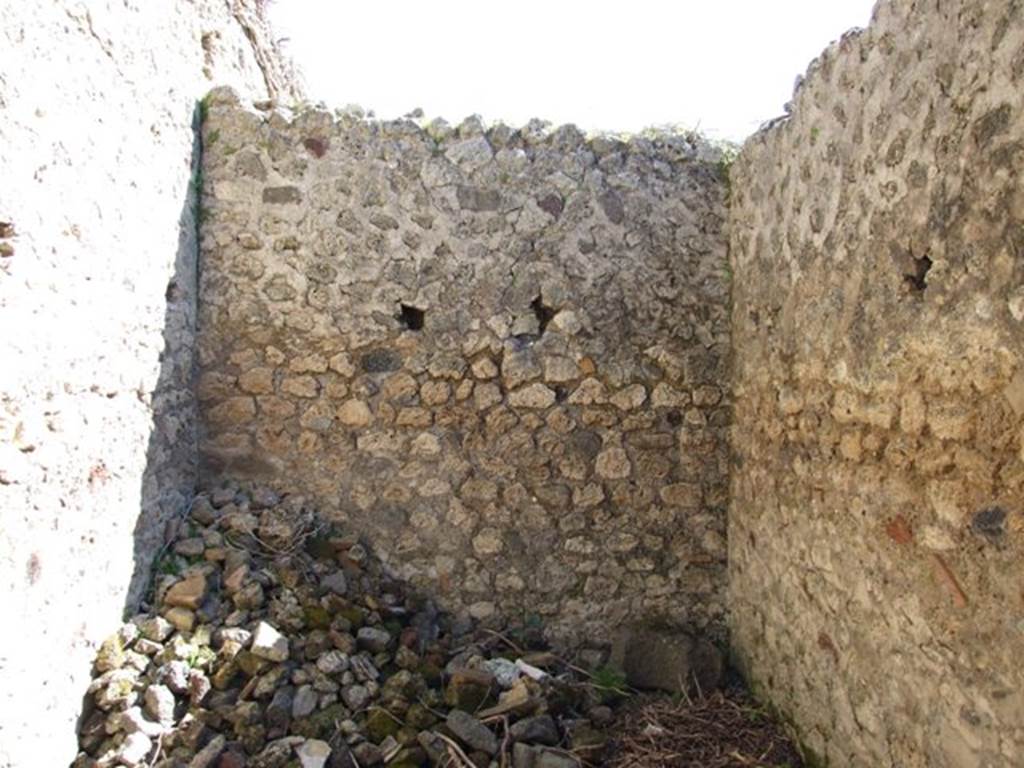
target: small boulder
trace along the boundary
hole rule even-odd
[[[276,629],[266,622],[260,621],[252,637],[251,653],[258,657],[275,662],[283,662],[289,658],[289,646],[288,639],[280,634]]]
[[[173,694],[169,688],[163,685],[152,685],[145,690],[144,699],[146,712],[157,721],[164,724],[173,723],[176,702]]]
[[[465,744],[474,750],[478,750],[493,756],[498,750],[498,741],[493,732],[479,720],[466,712],[461,710],[452,710],[448,715],[446,722],[448,729]]]
[[[188,768],[208,768],[213,765],[215,760],[219,757],[226,747],[226,738],[222,735],[217,735],[201,750],[196,754],[188,764]]]
[[[359,647],[374,653],[378,653],[386,650],[391,641],[391,634],[387,631],[377,627],[361,627],[357,634],[357,643]]]
[[[310,739],[295,748],[296,755],[298,756],[302,768],[323,768],[327,760],[331,753],[331,749],[328,743],[324,741],[316,739]]]
[[[515,723],[510,727],[509,732],[511,739],[516,742],[523,742],[554,746],[559,743],[559,733],[554,719],[549,715],[539,715],[532,717],[526,718]]]
[[[309,716],[316,708],[318,700],[318,695],[312,686],[307,684],[302,686],[297,690],[292,703],[292,718],[299,719]]]
[[[196,570],[190,573],[184,578],[170,587],[164,596],[163,605],[170,607],[178,607],[195,610],[202,604],[207,588],[207,582],[206,575],[201,571]]]
[[[698,688],[706,693],[720,687],[724,666],[722,656],[716,647],[709,642],[694,638],[682,632],[642,628],[634,628],[625,631],[617,638],[612,651],[612,665],[623,671],[630,686],[643,689],[656,689],[674,693],[688,693]]]
[[[481,708],[496,690],[496,684],[493,675],[485,670],[471,669],[456,669],[451,672],[445,692],[445,702],[450,707],[470,711],[475,711]]]

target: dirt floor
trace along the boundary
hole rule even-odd
[[[611,735],[612,742],[603,764],[610,768],[803,768],[804,764],[796,747],[777,721],[739,688],[717,692],[705,697],[679,700],[660,696],[639,697],[621,708]]]

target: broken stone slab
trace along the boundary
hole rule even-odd
[[[556,723],[550,715],[539,715],[520,720],[512,725],[509,730],[510,737],[513,741],[552,746],[558,745],[560,739]]]
[[[145,690],[144,699],[146,712],[158,722],[164,724],[173,723],[176,702],[173,694],[169,688],[163,685],[152,685]]]
[[[189,763],[187,768],[209,768],[225,749],[227,741],[225,736],[221,735],[217,735],[201,750],[197,753]]]
[[[359,647],[367,650],[373,653],[378,653],[386,650],[391,641],[391,635],[388,631],[375,627],[361,627],[357,634],[357,642]]]
[[[193,571],[184,578],[171,586],[164,596],[163,605],[170,607],[179,607],[194,610],[201,605],[207,589],[207,582],[206,575],[200,571]]]
[[[450,712],[446,720],[447,727],[457,738],[472,749],[481,751],[493,756],[498,750],[498,740],[492,731],[478,719],[464,711],[456,709]]]
[[[625,674],[627,684],[636,688],[661,690],[673,693],[689,693],[698,690],[706,693],[718,688],[721,684],[724,667],[721,652],[707,640],[695,638],[681,631],[634,627],[619,632],[613,644],[610,664]]]
[[[566,753],[538,747],[534,747],[521,743],[516,743],[513,748],[512,768],[580,768],[581,763],[574,757]]]

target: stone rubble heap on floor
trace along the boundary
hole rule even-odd
[[[539,629],[528,625],[503,633],[439,613],[432,603],[407,592],[403,584],[390,578],[362,543],[327,526],[297,498],[282,499],[266,489],[247,494],[228,487],[197,498],[156,566],[151,610],[134,617],[100,647],[80,733],[80,753],[73,768],[152,765],[161,768],[322,768],[388,765],[397,768],[446,764],[453,753],[480,766],[511,764],[515,768],[571,768],[598,755],[605,742],[600,730],[613,717],[601,689],[552,652],[523,650],[542,646]],[[599,665],[604,659],[595,651],[577,654],[579,664]]]

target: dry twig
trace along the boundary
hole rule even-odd
[[[783,765],[797,768],[803,765],[799,753],[777,724],[764,715],[751,701],[739,695],[728,695],[718,692],[705,697],[687,698],[679,703],[663,698],[644,700],[626,713],[613,737],[615,746],[606,765],[610,768],[772,768]]]

